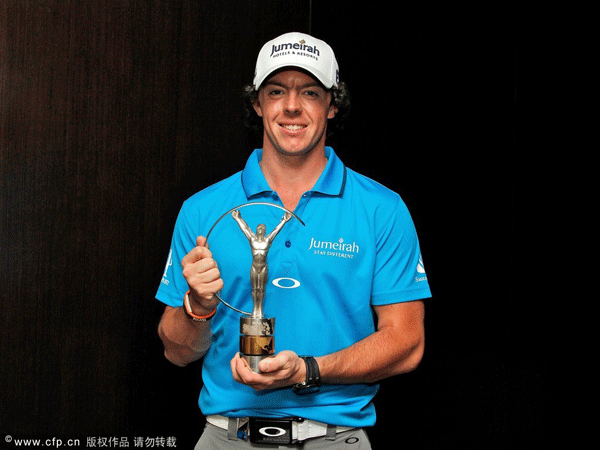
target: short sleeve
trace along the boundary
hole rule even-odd
[[[424,268],[417,234],[410,214],[404,202],[399,196],[396,207],[386,220],[379,220],[383,222],[377,236],[376,246],[377,250],[373,282],[371,302],[374,306],[409,301],[432,297]]]

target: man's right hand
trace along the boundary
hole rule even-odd
[[[198,236],[196,240],[196,245],[182,260],[183,275],[188,283],[190,290],[189,296],[193,312],[198,315],[206,315],[212,312],[218,306],[219,300],[214,294],[223,288],[223,284],[217,264],[206,242],[206,238],[202,236]]]

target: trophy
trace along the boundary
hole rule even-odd
[[[253,307],[252,313],[248,313],[235,308],[224,301],[219,295],[215,294],[224,305],[248,317],[240,317],[240,354],[248,363],[251,370],[256,373],[260,372],[258,366],[260,361],[275,354],[274,337],[275,318],[265,318],[263,307],[268,276],[267,254],[275,238],[287,222],[294,217],[304,224],[294,213],[276,204],[257,202],[244,204],[232,209],[220,217],[215,223],[207,235],[207,239],[215,225],[224,217],[230,213],[249,242],[252,255],[252,263],[250,269],[250,278]],[[241,216],[240,208],[251,205],[265,205],[279,208],[286,211],[278,225],[268,234],[266,226],[262,223],[258,225],[254,233]]]

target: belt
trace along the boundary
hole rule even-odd
[[[328,438],[335,439],[336,434],[353,429],[355,427],[340,427],[306,419],[287,419],[291,424],[291,438],[292,442],[301,442],[310,439],[324,436]],[[207,422],[217,427],[228,431],[228,437],[235,440],[238,436],[238,430],[247,424],[252,419],[247,417],[241,418],[230,418],[219,415],[210,415],[206,417]],[[271,429],[278,430],[277,426],[271,426],[266,432],[269,433]],[[279,419],[259,419],[268,422],[271,420],[276,421]],[[268,426],[263,428],[269,428]]]

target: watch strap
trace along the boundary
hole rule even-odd
[[[299,356],[304,360],[306,367],[306,378],[304,382],[298,383],[295,385],[293,387],[294,392],[298,394],[318,391],[320,387],[321,383],[320,372],[318,364],[315,358],[311,356]]]

